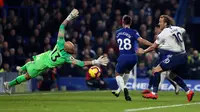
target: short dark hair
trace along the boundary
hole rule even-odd
[[[167,24],[167,26],[171,25],[175,25],[175,22],[173,18],[167,15],[161,15],[160,18],[164,18],[164,22],[168,23]]]
[[[126,25],[131,25],[132,23],[132,18],[128,15],[124,15],[122,19],[123,23]]]

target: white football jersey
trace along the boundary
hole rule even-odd
[[[185,31],[185,29],[177,26],[170,26],[170,27],[163,29],[163,30],[158,36],[155,42],[157,43],[155,44],[159,44],[159,47],[157,48],[170,51],[175,52],[185,52],[185,47],[183,39],[183,36],[182,36]]]

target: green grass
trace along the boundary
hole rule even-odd
[[[186,97],[184,92],[182,92],[178,95],[177,96],[172,92],[159,92],[159,99],[155,100],[147,99],[142,98],[140,92],[138,91],[131,91],[130,93],[132,97],[132,102],[126,102],[123,96],[123,92],[119,98],[114,97],[110,92],[111,91],[104,91],[102,92],[98,91],[94,92],[88,91],[86,92],[51,92],[39,93],[19,94],[15,94],[11,96],[3,95],[0,96],[0,112],[123,112],[127,109],[132,109],[149,107],[160,106],[180,104],[188,104]],[[142,112],[161,112],[159,111],[166,112],[200,112],[200,104],[196,104],[198,105],[190,105],[178,107],[163,108],[159,109],[147,110],[139,111]],[[190,103],[200,102],[200,93],[196,92],[192,102]]]

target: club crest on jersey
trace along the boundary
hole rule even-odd
[[[72,56],[69,58],[72,60],[74,60],[74,57]]]
[[[165,58],[167,59],[163,60],[163,63],[167,64],[168,62],[169,64],[170,60],[169,58]]]

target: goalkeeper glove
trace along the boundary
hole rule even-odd
[[[78,17],[79,11],[77,9],[73,9],[66,19],[69,21],[74,19],[74,18]]]
[[[92,65],[99,65],[99,64],[104,66],[108,66],[107,65],[109,61],[109,60],[107,56],[102,56],[104,55],[101,56],[97,59],[92,61]]]

